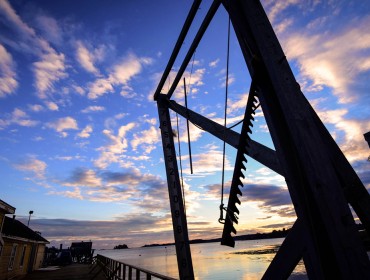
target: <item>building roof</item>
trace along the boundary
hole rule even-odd
[[[71,247],[72,248],[78,247],[79,248],[83,248],[90,249],[92,248],[92,244],[91,240],[90,242],[85,242],[81,241],[83,242],[72,242]]]
[[[0,201],[0,212],[2,212],[6,214],[14,214],[16,208],[1,200]]]
[[[16,219],[5,216],[4,224],[2,233],[4,238],[6,237],[11,238],[18,238],[25,239],[41,243],[49,243],[49,241],[44,238],[40,235]]]

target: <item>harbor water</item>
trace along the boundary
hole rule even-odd
[[[240,279],[247,280],[261,279],[264,273],[275,254],[283,239],[265,239],[263,240],[257,240],[237,241],[234,248],[222,246],[218,243],[212,243],[192,244],[191,247],[195,279],[210,280]],[[97,251],[97,253],[113,259],[121,261],[128,264],[144,268],[171,277],[178,278],[178,270],[177,266],[175,246],[159,246],[153,247],[113,250],[105,250]],[[289,279],[308,279],[302,260],[298,265]]]

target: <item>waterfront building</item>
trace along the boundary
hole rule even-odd
[[[16,219],[14,214],[16,208],[1,200],[0,201],[0,262],[0,280],[4,280],[27,274],[27,273],[32,271],[41,267],[44,257],[45,247],[49,242],[38,233],[34,231]],[[5,216],[8,214],[13,214],[13,217]]]

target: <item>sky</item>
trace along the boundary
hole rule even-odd
[[[169,1],[127,0],[88,1],[0,0],[0,166],[1,178],[0,199],[15,207],[17,218],[27,224],[29,210],[33,211],[29,227],[38,231],[55,247],[62,243],[66,248],[74,241],[93,241],[93,247],[110,249],[119,244],[136,247],[151,243],[174,242],[156,104],[153,96],[192,3],[188,0]],[[303,92],[366,186],[370,190],[370,150],[363,136],[370,128],[370,1],[335,1],[263,0],[263,5]],[[181,154],[176,143],[178,161],[181,156],[188,226],[190,239],[221,237],[222,225],[218,223],[221,192],[223,142],[190,124],[190,134],[194,174],[190,174],[185,120],[179,116],[179,127],[176,126],[176,115],[171,113],[172,124],[180,139]],[[194,55],[185,73],[189,108],[221,124],[224,119],[228,15],[221,6]],[[284,178],[252,159],[248,160],[237,228],[238,235],[290,228],[296,218]],[[227,127],[243,119],[250,83],[250,78],[234,33],[231,27],[227,116]],[[203,1],[177,60],[162,91],[166,93],[211,2]],[[258,110],[251,139],[274,148],[262,111]],[[227,145],[225,173],[226,202],[235,159],[235,149]],[[184,105],[184,90],[181,82],[172,98]],[[240,125],[233,129],[240,133]]]

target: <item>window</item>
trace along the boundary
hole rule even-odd
[[[12,270],[13,268],[16,255],[17,247],[18,245],[17,244],[13,244],[13,246],[10,257],[9,261],[8,270]]]
[[[25,245],[24,245],[21,256],[20,261],[20,267],[23,267],[25,255],[27,246]]]

